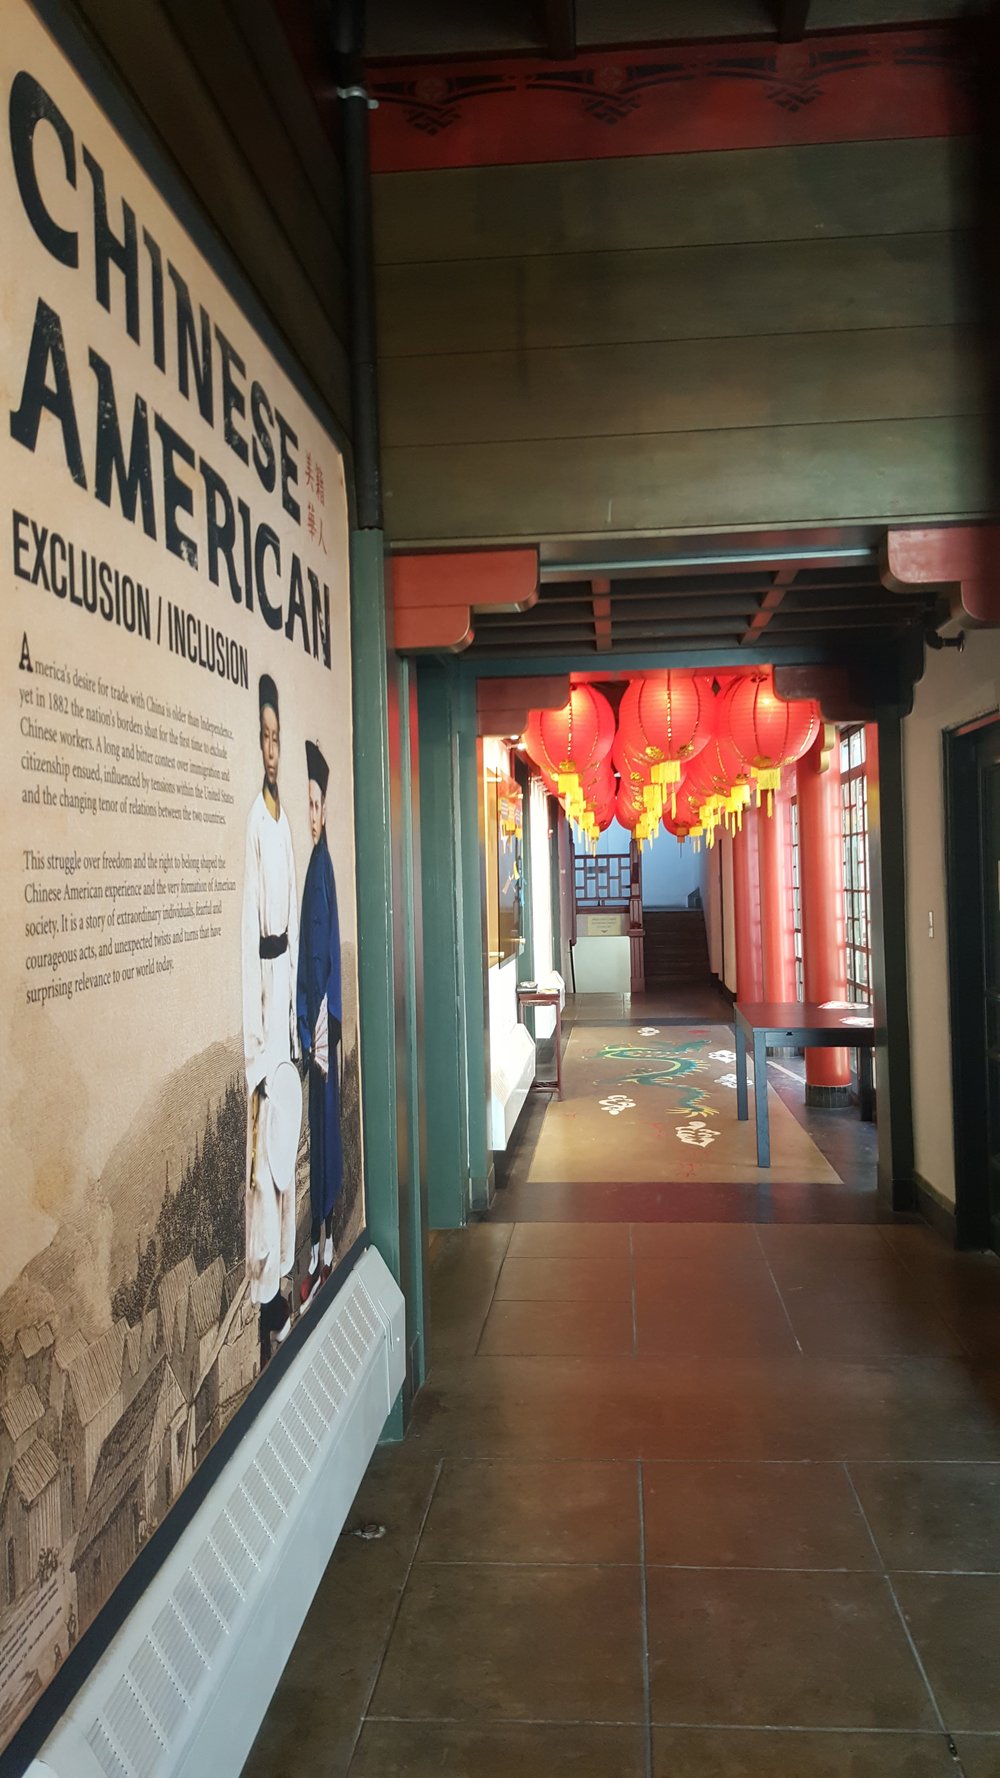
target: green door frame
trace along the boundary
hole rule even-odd
[[[915,1209],[914,1162],[906,927],[905,842],[902,761],[902,726],[897,710],[881,714],[877,722],[877,759],[869,762],[869,851],[873,1001],[876,1024],[886,1030],[886,1044],[877,1049],[878,1192],[884,1209],[897,1212]]]
[[[432,776],[440,779],[422,819],[428,1029],[435,1032],[428,1050],[428,1126],[431,1220],[434,1227],[458,1227],[490,1201],[492,1175],[486,1116],[489,1100],[487,983],[480,911],[483,899],[480,746],[475,725],[476,685],[479,678],[524,677],[579,670],[578,658],[481,660],[448,658],[421,661],[421,778],[433,759]],[[878,721],[879,762],[872,821],[872,906],[874,986],[877,1015],[890,1037],[879,1063],[879,1192],[886,1209],[907,1210],[914,1206],[913,1147],[905,922],[899,916],[905,891],[900,710],[881,711]],[[766,649],[670,652],[671,665],[743,667],[770,658]],[[613,657],[615,667],[629,672],[664,665],[664,654],[655,652]],[[796,650],[792,665],[823,664],[819,650]],[[437,1024],[431,1024],[431,999],[437,1009]]]
[[[407,1379],[387,1419],[383,1439],[402,1438],[412,1393],[423,1379],[426,1347],[423,1278],[425,1228],[419,1146],[419,1080],[407,1060],[406,1033],[416,1015],[415,905],[406,818],[411,799],[411,778],[404,696],[410,668],[390,654],[388,646],[389,603],[382,532],[355,530],[351,537],[352,683],[360,1037],[366,1204],[369,1237],[405,1294],[407,1321]]]

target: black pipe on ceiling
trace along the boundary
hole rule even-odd
[[[364,80],[365,0],[328,0],[325,10],[326,39],[340,101],[351,334],[350,347],[353,446],[358,528],[382,529],[383,513],[378,412],[374,261],[369,132],[369,111],[372,105]]]

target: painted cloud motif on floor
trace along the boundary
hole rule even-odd
[[[691,1119],[687,1124],[676,1127],[676,1135],[684,1144],[705,1148],[718,1139],[719,1132],[708,1128],[702,1119]]]
[[[616,1116],[627,1110],[636,1109],[636,1101],[625,1095],[610,1095],[599,1101],[599,1108],[610,1116]]]

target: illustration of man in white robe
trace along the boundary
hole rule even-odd
[[[248,1096],[246,1220],[246,1267],[252,1301],[260,1306],[261,1369],[270,1359],[272,1336],[280,1343],[291,1327],[291,1305],[281,1293],[281,1279],[293,1270],[295,1243],[295,1178],[276,1183],[267,1157],[267,1085],[279,1063],[297,1060],[296,991],[298,952],[298,911],[291,831],[277,792],[280,736],[277,687],[270,675],[263,675],[259,684],[260,742],[264,773],[262,787],[250,810],[247,823],[242,935],[244,1051]]]

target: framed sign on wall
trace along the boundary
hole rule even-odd
[[[5,567],[0,619],[3,734],[11,772],[2,863],[5,941],[0,953],[6,1232],[0,1254],[0,1744],[6,1743],[171,1511],[287,1336],[354,1248],[364,1229],[352,762],[347,497],[343,451],[327,419],[208,234],[135,124],[106,109],[27,0],[8,0],[0,49],[6,126],[0,146],[4,270],[0,447]]]

